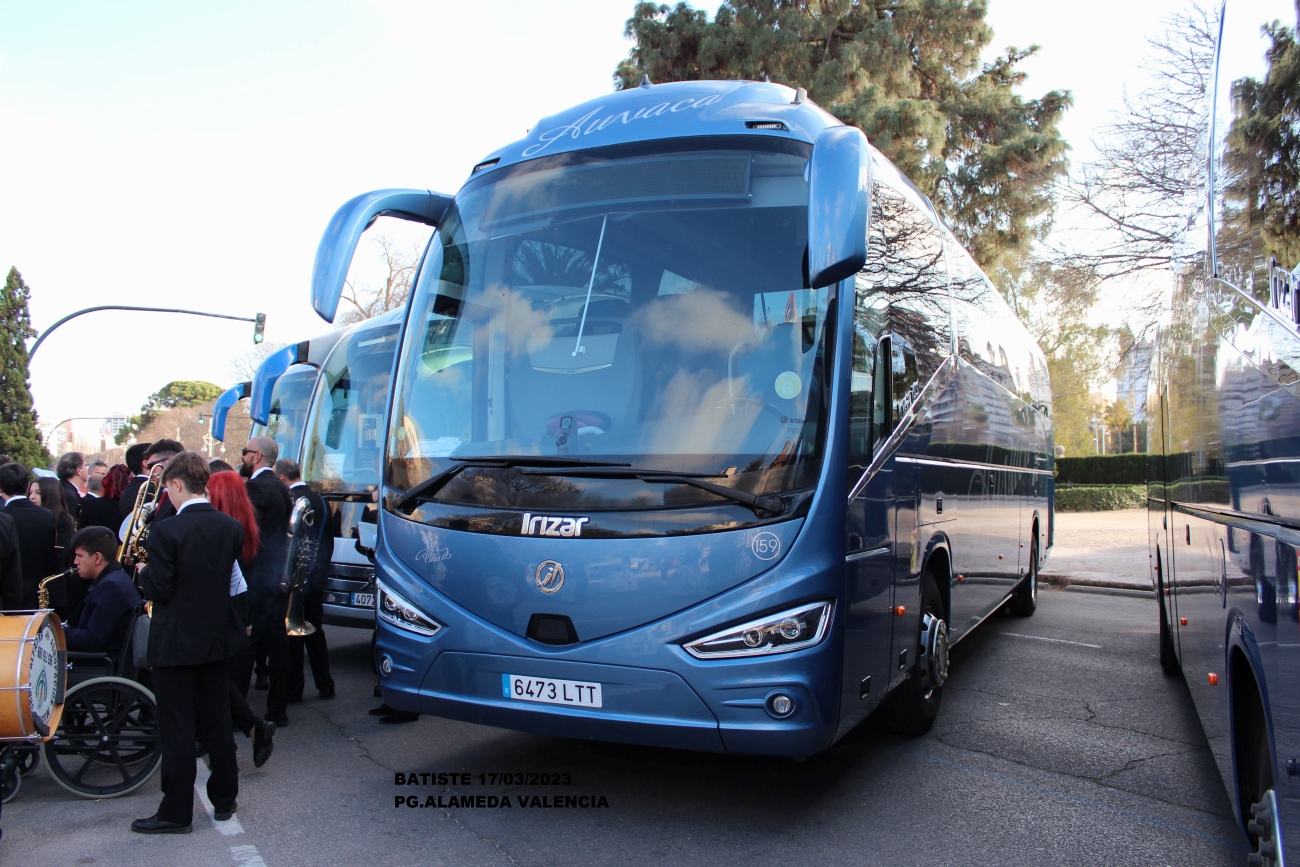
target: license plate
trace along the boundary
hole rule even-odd
[[[504,697],[512,699],[583,707],[602,708],[601,684],[597,683],[547,679],[507,674],[502,674],[502,686]]]
[[[353,593],[351,596],[351,605],[358,607],[375,608],[375,593]]]

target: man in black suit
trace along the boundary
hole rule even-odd
[[[333,699],[335,695],[335,684],[330,674],[327,642],[323,629],[323,607],[325,583],[332,558],[334,537],[329,511],[322,497],[302,480],[298,462],[283,457],[274,463],[275,475],[287,486],[296,506],[298,500],[306,498],[315,516],[313,526],[302,530],[310,530],[317,545],[317,555],[306,580],[304,599],[304,619],[317,628],[310,636],[289,638],[288,683],[288,701],[301,702],[304,688],[303,665],[304,648],[309,659],[316,688],[323,699]]]
[[[125,643],[131,614],[138,608],[142,600],[132,581],[116,561],[117,541],[112,531],[102,526],[92,526],[80,530],[72,539],[73,561],[79,578],[91,585],[75,622],[64,626],[68,651],[102,652],[114,657]]]
[[[140,488],[148,477],[144,467],[145,454],[153,443],[135,443],[126,450],[124,460],[133,475],[131,482],[123,490],[119,497],[118,504],[118,517],[119,523],[124,520],[131,514]]]
[[[0,509],[0,610],[13,610],[22,608],[23,592],[23,577],[21,559],[21,545],[14,520]]]
[[[89,465],[90,473],[88,478],[86,495],[82,498],[79,525],[81,529],[93,526],[105,527],[116,533],[121,519],[117,519],[118,501],[103,497],[103,485],[104,473],[99,471],[107,468],[104,461],[95,461]]]
[[[214,509],[202,495],[209,475],[206,460],[192,452],[182,452],[169,460],[162,478],[176,515],[152,527],[148,542],[149,566],[139,568],[145,595],[153,604],[148,656],[151,665],[161,743],[163,799],[155,815],[132,822],[132,830],[142,833],[188,833],[191,829],[196,771],[194,748],[197,728],[208,751],[211,773],[206,789],[218,821],[228,820],[236,810],[238,771],[231,728],[227,660],[245,643],[243,626],[232,602],[231,587],[238,580],[237,561],[244,533],[238,521]]]
[[[67,510],[72,517],[75,527],[80,527],[80,506],[82,497],[81,490],[86,481],[88,470],[84,456],[81,452],[72,451],[62,454],[56,463],[55,472],[59,480]]]
[[[41,580],[62,570],[55,553],[56,536],[55,519],[50,511],[34,504],[26,497],[30,477],[27,468],[16,462],[11,462],[0,467],[0,496],[4,501],[4,511],[14,523],[18,536],[23,576],[20,609],[34,609],[37,605],[37,590]]]
[[[255,511],[261,539],[258,552],[248,568],[249,612],[253,640],[259,651],[266,654],[269,675],[266,718],[281,727],[288,725],[287,715],[289,645],[284,623],[288,605],[288,589],[281,590],[288,553],[288,522],[293,504],[287,486],[274,475],[273,467],[278,455],[278,446],[270,437],[255,437],[249,441],[240,458],[250,474],[246,489]],[[246,693],[250,673],[239,672],[235,683]]]

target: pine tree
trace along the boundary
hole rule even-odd
[[[30,291],[16,268],[11,268],[0,295],[0,375],[0,452],[29,467],[48,465],[52,459],[42,442],[36,427],[36,417],[29,383],[29,357],[26,341],[38,333],[31,327],[28,305]]]
[[[931,199],[985,271],[1024,253],[1049,230],[1054,203],[1052,183],[1066,171],[1065,145],[1056,128],[1071,99],[1068,93],[1053,91],[1038,99],[1024,99],[1015,92],[1026,76],[1016,66],[1037,49],[1013,50],[983,66],[979,55],[994,35],[985,21],[985,0],[725,0],[713,19],[681,2],[674,7],[641,1],[636,7],[625,32],[636,44],[614,74],[617,87],[635,87],[646,72],[654,82],[705,79],[747,79],[805,87],[812,99],[843,122],[856,126]]]

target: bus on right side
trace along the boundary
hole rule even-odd
[[[1149,528],[1152,577],[1159,605],[1159,658],[1166,672],[1184,676],[1237,816],[1253,847],[1248,863],[1262,865],[1300,864],[1300,625],[1297,588],[1297,551],[1300,547],[1300,234],[1300,50],[1296,29],[1300,6],[1295,0],[1233,0],[1217,10],[1217,38],[1202,117],[1188,126],[1204,154],[1199,182],[1188,184],[1186,232],[1172,255],[1170,283],[1150,377],[1148,412],[1150,440]]]

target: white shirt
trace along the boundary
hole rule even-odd
[[[24,500],[29,499],[24,495],[15,495],[8,497],[5,503],[6,506],[11,502],[18,500]]]
[[[200,503],[210,504],[209,500],[203,496],[197,496],[186,501],[176,508],[176,514],[178,515],[186,508],[193,504]]]
[[[251,474],[250,479],[255,478],[259,475],[266,472],[272,472],[273,468],[271,467],[260,467]]]
[[[307,485],[305,482],[300,480],[289,487],[291,491],[295,490],[299,487],[306,487]]]

